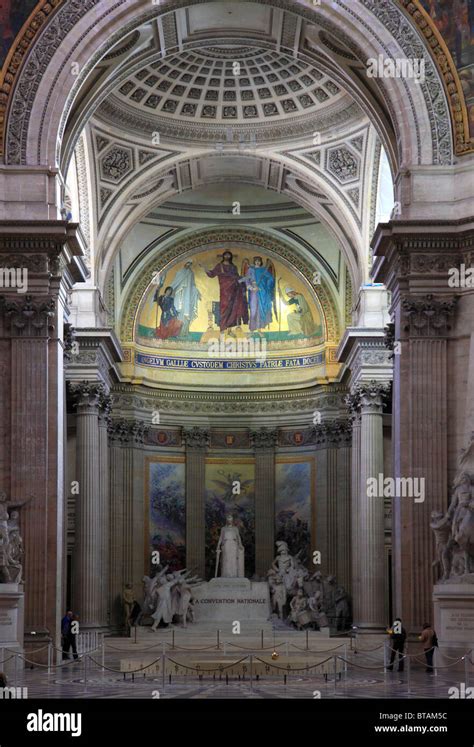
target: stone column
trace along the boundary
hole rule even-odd
[[[316,483],[316,545],[311,549],[321,551],[321,565],[316,568],[326,575],[334,575],[338,583],[348,590],[350,586],[350,555],[351,549],[349,483],[350,444],[351,436],[347,420],[328,421],[316,426],[313,433],[313,440],[317,448]]]
[[[108,437],[108,430],[111,397],[103,393],[100,398],[99,406],[99,494],[100,526],[101,530],[100,539],[101,563],[102,571],[101,577],[100,608],[99,618],[102,629],[108,628],[109,622],[108,596],[109,588],[109,561],[110,497],[109,450]]]
[[[439,215],[435,222],[399,220],[379,225],[373,238],[374,258],[373,278],[377,282],[383,282],[391,293],[391,313],[395,346],[392,430],[393,475],[396,480],[424,480],[425,500],[416,502],[413,497],[401,497],[393,501],[392,519],[394,612],[402,618],[407,629],[414,631],[433,617],[432,592],[435,575],[432,563],[435,557],[434,536],[430,526],[431,511],[446,511],[449,504],[450,483],[460,468],[460,455],[467,446],[465,439],[465,401],[472,398],[466,374],[469,337],[472,331],[474,300],[470,283],[463,282],[461,268],[471,268],[474,233],[472,220],[452,219],[442,221]]]
[[[110,514],[109,590],[110,624],[114,630],[122,629],[124,625],[122,595],[126,584],[139,585],[141,579],[134,578],[134,556],[137,551],[142,552],[142,548],[138,549],[134,547],[134,492],[135,450],[143,445],[147,427],[142,421],[112,420],[109,427],[111,449],[110,472],[111,476],[110,499]]]
[[[210,433],[206,430],[195,427],[183,432],[183,438],[186,449],[186,565],[189,570],[205,579],[205,455],[210,442]]]
[[[394,475],[401,477],[422,478],[425,483],[425,500],[415,502],[414,497],[402,497],[395,501],[393,509],[394,555],[396,572],[395,595],[396,605],[412,628],[419,628],[425,620],[432,620],[432,563],[435,556],[430,520],[432,510],[444,511],[447,507],[448,477],[448,341],[451,318],[454,314],[456,302],[455,298],[437,299],[430,294],[420,298],[405,295],[399,308],[400,318],[396,328],[400,330],[402,353],[396,357],[394,388]]]
[[[383,476],[384,471],[383,450],[383,396],[389,392],[389,385],[378,382],[358,383],[356,391],[360,398],[361,423],[360,428],[360,487],[358,511],[359,520],[357,533],[359,553],[360,591],[357,603],[357,617],[354,622],[360,627],[370,629],[382,629],[387,623],[385,616],[385,552],[384,548],[385,538],[384,495],[374,495],[368,490],[369,478],[379,479],[379,475]]]
[[[84,382],[71,385],[71,391],[76,400],[76,430],[77,436],[76,479],[79,484],[79,493],[76,500],[75,539],[75,550],[73,558],[73,606],[78,615],[82,629],[100,628],[102,621],[102,580],[105,569],[102,540],[103,498],[100,493],[101,481],[100,477],[99,428],[99,406],[100,398],[104,393],[103,386],[95,382]]]
[[[277,444],[277,431],[264,429],[250,433],[251,442],[255,450],[255,539],[256,543],[255,554],[255,573],[260,577],[265,578],[267,572],[271,567],[275,552],[275,448]]]
[[[337,556],[336,577],[338,582],[351,594],[351,564],[352,560],[351,515],[351,452],[352,430],[349,420],[342,423],[338,435],[337,464],[336,512],[337,534],[337,545],[338,549]]]
[[[109,545],[108,608],[108,616],[111,629],[117,632],[122,626],[122,616],[121,612],[123,584],[122,561],[122,547],[124,531],[124,520],[123,501],[124,465],[122,443],[124,439],[123,428],[121,421],[111,421],[108,428],[110,457],[110,482],[109,505]]]
[[[64,591],[63,543],[64,501],[64,429],[63,322],[66,309],[66,294],[73,284],[85,279],[85,271],[79,258],[81,251],[75,235],[75,226],[58,221],[19,221],[14,224],[0,221],[0,264],[6,273],[0,299],[0,490],[5,492],[10,503],[24,506],[21,512],[20,525],[25,549],[23,574],[25,581],[25,644],[33,643],[36,650],[49,640],[60,646],[60,621]],[[39,661],[44,654],[39,653],[33,657]]]
[[[348,404],[351,412],[352,434],[351,473],[351,539],[352,543],[351,562],[351,579],[353,606],[353,613],[354,619],[361,619],[360,603],[362,590],[361,589],[361,581],[359,543],[359,524],[360,478],[361,420],[359,406],[359,398],[348,395]]]

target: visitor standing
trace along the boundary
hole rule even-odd
[[[430,623],[424,623],[422,632],[419,638],[423,644],[424,652],[427,666],[426,671],[428,673],[433,673],[433,661],[434,651],[438,644],[436,632],[435,632]]]
[[[72,611],[68,610],[62,620],[61,624],[62,646],[63,660],[69,660],[69,651],[72,647],[74,661],[78,659],[75,629],[73,625],[76,621]]]
[[[390,643],[391,653],[390,662],[387,668],[388,672],[393,670],[393,666],[397,653],[399,654],[398,671],[402,672],[404,668],[404,659],[405,655],[404,653],[406,638],[407,636],[405,628],[403,628],[401,618],[396,618],[393,623],[392,627],[388,630]]]

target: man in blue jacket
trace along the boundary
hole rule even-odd
[[[69,660],[69,651],[72,647],[74,661],[78,659],[76,643],[76,636],[73,630],[74,615],[72,611],[68,610],[61,623],[62,644],[63,660]]]

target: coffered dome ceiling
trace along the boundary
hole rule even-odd
[[[287,136],[303,135],[360,119],[362,113],[351,97],[336,83],[306,60],[259,46],[245,46],[227,43],[190,49],[169,55],[138,68],[119,83],[96,113],[100,118],[139,131],[149,131],[151,126],[170,138],[211,139],[222,136],[226,126],[241,126],[248,136],[256,140],[283,139]]]

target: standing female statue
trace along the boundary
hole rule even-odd
[[[244,549],[238,528],[234,525],[232,515],[229,514],[226,519],[226,525],[221,529],[216,556],[216,566],[215,577],[218,575],[219,560],[221,561],[220,576],[226,578],[239,577],[244,578]]]

